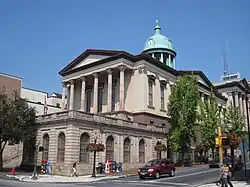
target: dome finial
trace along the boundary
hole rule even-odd
[[[161,28],[159,24],[159,20],[160,19],[156,18],[156,24],[155,29],[156,33],[160,33]]]

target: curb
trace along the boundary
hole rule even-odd
[[[101,177],[96,180],[84,181],[85,180],[81,181],[65,181],[55,182],[57,181],[53,182],[40,181],[32,180],[26,181],[24,180],[30,177],[25,176],[27,177],[20,177],[19,179],[16,177],[14,177],[15,179],[16,180],[27,183],[39,183],[54,184],[70,184],[75,183],[73,184],[82,183],[80,184],[84,183],[88,183],[101,181],[112,180],[113,180],[121,178],[126,178],[127,176],[125,175],[121,175],[123,176],[111,177]]]

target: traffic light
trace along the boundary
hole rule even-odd
[[[226,137],[222,137],[221,140],[221,145],[225,146],[229,146],[230,144],[230,139]]]
[[[216,146],[220,146],[220,139],[219,138],[215,138]]]

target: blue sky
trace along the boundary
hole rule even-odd
[[[68,63],[88,48],[125,50],[136,55],[142,51],[146,41],[154,32],[155,18],[159,18],[163,33],[172,40],[177,52],[176,69],[201,70],[213,81],[219,81],[223,72],[222,51],[228,39],[229,50],[228,59],[230,72],[240,72],[242,77],[250,78],[249,72],[250,66],[250,0],[244,0],[170,0],[157,0],[153,1],[133,0],[120,1],[110,0],[93,0],[89,1],[79,0],[70,1],[66,0],[2,0],[0,7],[0,72],[22,77],[24,81],[23,86],[50,92],[56,91],[61,93],[61,78],[57,73]]]

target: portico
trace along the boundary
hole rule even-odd
[[[109,68],[104,71],[95,72],[91,74],[83,75],[81,77],[67,80],[62,83],[62,95],[65,97],[67,91],[69,94],[67,98],[67,103],[62,102],[61,107],[62,111],[69,110],[79,110],[84,112],[101,113],[101,112],[124,111],[125,107],[125,73],[133,70],[124,65],[120,65],[114,68]],[[80,97],[77,96],[80,95]]]

